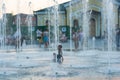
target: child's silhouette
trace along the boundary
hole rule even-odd
[[[62,63],[63,61],[63,57],[62,53],[63,55],[62,50],[62,45],[60,43],[58,46],[58,51],[57,58],[57,62]]]

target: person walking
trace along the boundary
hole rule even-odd
[[[79,46],[79,33],[78,32],[74,32],[73,34],[73,38],[75,50],[76,52]]]
[[[39,42],[39,44],[41,48],[42,38],[42,31],[39,29],[37,29],[36,33],[38,44]]]
[[[49,33],[47,28],[43,33],[43,37],[45,48],[48,48],[49,42]]]

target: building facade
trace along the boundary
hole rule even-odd
[[[106,11],[106,6],[108,5],[104,3],[103,0],[87,0],[89,1],[87,2],[84,1],[88,1],[86,0],[72,0],[71,2],[63,3],[65,4],[60,4],[59,7],[63,6],[61,7],[65,9],[59,10],[58,9],[59,15],[59,16],[57,20],[59,21],[59,26],[62,25],[68,26],[70,27],[74,27],[74,23],[76,20],[78,27],[84,28],[83,24],[83,20],[84,22],[83,17],[84,11],[87,7],[87,11],[86,11],[90,16],[88,17],[89,21],[89,35],[92,37],[103,37],[104,35],[104,31],[106,31],[107,21],[106,19],[105,21],[105,15],[107,15],[106,13],[110,11]],[[54,6],[53,7],[44,9],[43,10],[35,11],[34,14],[36,15],[37,19],[37,26],[41,26],[45,25],[47,20],[50,20],[50,24],[54,26],[55,22],[54,24],[55,19],[54,21],[55,14],[53,13],[55,13]],[[115,25],[120,23],[119,17],[120,9],[118,2],[120,0],[115,0],[113,3],[113,11],[114,15],[113,13],[115,19],[113,20]],[[84,7],[87,6],[86,8]],[[49,10],[50,8],[50,12]]]
[[[106,28],[105,23],[106,25],[104,18],[104,13],[105,15],[106,11],[104,11],[104,5],[107,5],[102,3],[104,2],[101,0],[88,0],[88,2],[84,3],[83,4],[83,0],[73,0],[75,1],[71,2],[71,9],[70,7],[70,3],[68,4],[66,4],[67,16],[69,16],[71,13],[72,17],[72,21],[71,22],[72,22],[71,26],[73,26],[73,22],[75,19],[78,20],[79,24],[78,22],[78,25],[84,27],[82,26],[83,24],[83,19],[82,17],[84,13],[83,13],[85,8],[84,5],[87,4],[87,10],[90,15],[89,21],[90,19],[89,26],[90,36],[100,37],[104,36],[104,32]],[[118,5],[114,4],[114,10],[113,8],[115,15],[115,24],[118,24]],[[71,24],[70,23],[70,18],[71,17],[67,17],[67,25]]]
[[[37,26],[46,26],[47,25],[47,21],[49,21],[49,24],[52,26],[54,26],[55,18],[56,17],[58,21],[59,26],[65,26],[67,22],[66,14],[66,10],[64,6],[64,4],[61,4],[55,7],[56,6],[54,6],[40,10],[36,11],[34,11],[34,15],[36,15],[37,22]]]

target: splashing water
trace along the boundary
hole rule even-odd
[[[32,46],[32,15],[31,4],[33,3],[29,2],[29,13],[30,13],[27,17],[28,21],[27,19],[28,23],[27,21],[28,25],[28,36],[29,36],[31,41],[30,40],[31,44],[31,48]],[[31,35],[29,35],[29,34],[30,34]]]
[[[91,11],[89,14],[88,9],[89,9],[88,5],[89,7],[88,0],[82,0],[83,10],[83,31],[84,41],[83,46],[83,50],[86,50],[88,48],[88,44],[89,32],[89,21],[91,13]]]
[[[2,9],[2,15],[1,28],[1,33],[0,31],[1,39],[1,48],[5,48],[6,35],[6,25],[7,21],[6,14],[6,7],[4,3],[3,2]]]
[[[103,8],[104,12],[103,10],[104,14],[103,12],[105,21],[106,24],[105,27],[107,34],[107,40],[108,46],[107,44],[108,48],[108,51],[112,51],[114,49],[115,45],[115,21],[114,23],[115,19],[114,9],[113,5],[112,0],[103,0],[103,5],[104,7]]]
[[[55,42],[55,50],[57,45],[58,45],[59,41],[58,37],[59,29],[59,17],[58,10],[59,6],[57,0],[53,1],[55,2],[54,9],[54,30]]]

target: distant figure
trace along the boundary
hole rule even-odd
[[[23,41],[25,45],[25,36],[22,36],[21,39],[21,46],[23,46]]]
[[[79,23],[77,19],[74,19],[73,23],[72,32],[78,32],[79,28]]]
[[[13,36],[14,36],[15,42],[15,48],[17,48],[18,46],[18,49],[21,45],[21,33],[18,29]]]
[[[41,38],[42,32],[40,29],[37,29],[36,33],[37,39],[38,40]]]
[[[58,63],[62,63],[64,59],[62,53],[63,55],[62,50],[62,45],[60,44],[59,43],[58,48],[57,61]]]
[[[39,43],[39,44],[41,48],[42,38],[42,31],[39,29],[38,28],[36,32],[37,40]]]
[[[47,29],[43,32],[43,37],[45,48],[48,48],[49,42],[49,33]]]
[[[73,39],[74,43],[75,51],[78,49],[79,45],[79,33],[78,32],[74,32],[73,35]]]
[[[116,26],[116,31],[115,29],[116,33],[116,44],[117,50],[119,50],[120,44],[120,29],[118,23]]]

